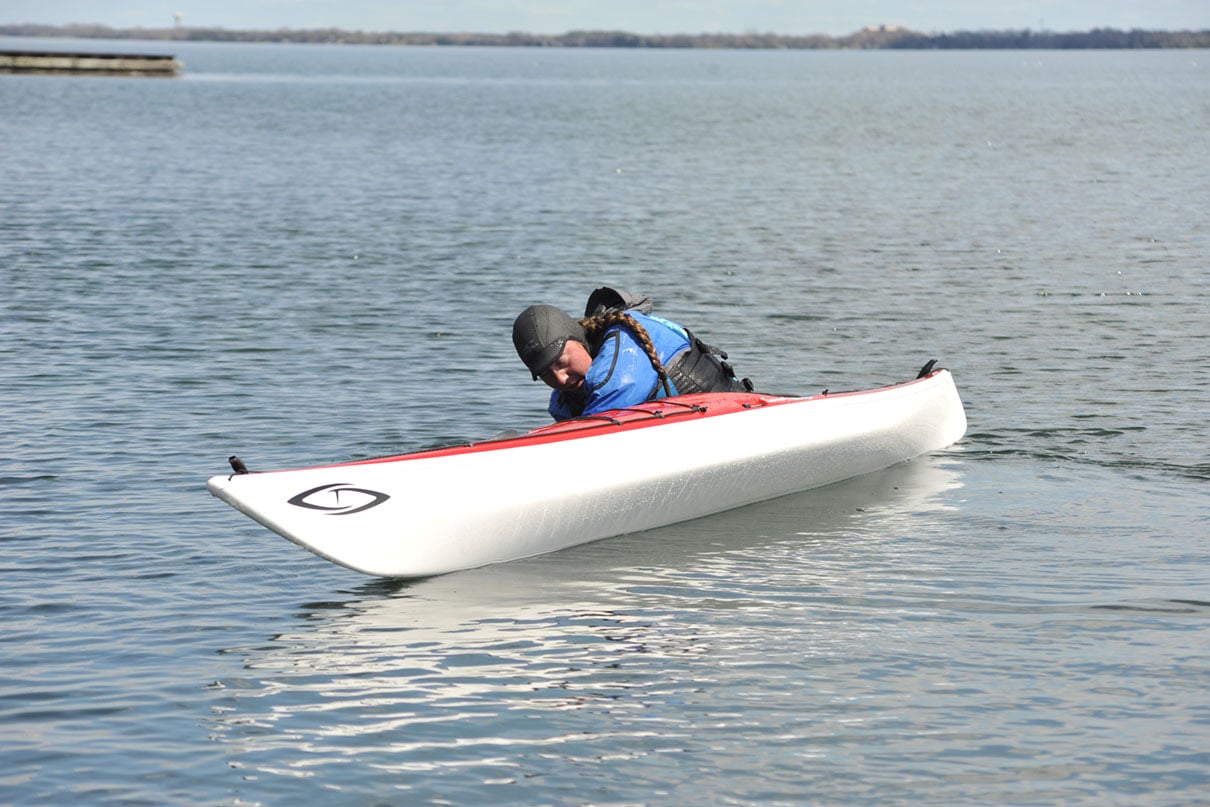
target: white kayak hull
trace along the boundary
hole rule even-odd
[[[723,393],[665,399],[615,413],[616,420],[575,421],[540,429],[515,439],[325,467],[212,477],[207,485],[214,495],[273,531],[331,561],[366,574],[402,578],[429,576],[532,556],[612,536],[658,527],[817,487],[887,467],[956,442],[966,431],[965,413],[949,371],[938,370],[921,379],[875,390],[797,398],[745,393]]]

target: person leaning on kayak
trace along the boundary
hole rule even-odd
[[[516,351],[536,381],[540,379],[553,389],[548,410],[557,421],[629,406],[662,397],[699,392],[741,391],[752,387],[746,379],[738,382],[723,353],[703,343],[682,325],[652,314],[651,298],[604,287],[590,295],[584,318],[576,320],[558,307],[536,304],[525,309],[514,321],[513,340]]]

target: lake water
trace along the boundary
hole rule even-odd
[[[1210,798],[1210,52],[707,52],[369,48],[7,40],[0,47],[175,52],[187,65],[179,80],[0,76],[0,539],[3,543],[0,803],[610,805],[737,804],[1193,804]],[[316,558],[210,498],[204,484],[236,452],[256,471],[387,454],[544,423],[545,396],[513,355],[508,329],[517,310],[539,300],[574,309],[603,282],[640,289],[731,357],[763,389],[809,393],[906,380],[930,357],[952,370],[968,409],[969,433],[954,449],[827,489],[516,563],[410,583],[373,580]]]

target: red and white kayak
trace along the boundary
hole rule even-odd
[[[312,468],[215,476],[207,482],[210,492],[273,531],[331,561],[370,575],[404,578],[429,576],[537,555],[612,536],[654,528],[833,483],[890,466],[956,442],[966,431],[966,415],[949,371],[940,368],[916,380],[866,391],[791,397],[752,393],[710,393],[673,397],[599,415],[550,425],[517,436],[390,457]]]

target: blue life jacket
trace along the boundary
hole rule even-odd
[[[556,421],[621,408],[679,393],[671,371],[668,379],[661,379],[647,354],[629,329],[621,324],[607,328],[585,379],[583,400],[556,390],[552,393],[548,410]],[[678,358],[690,351],[692,337],[682,326],[661,317],[630,310],[629,314],[646,330],[664,367],[672,369]]]

